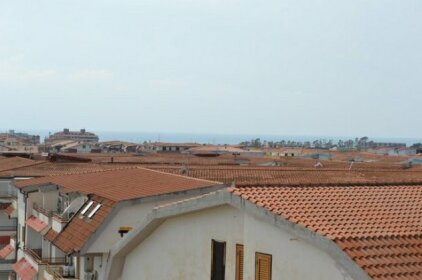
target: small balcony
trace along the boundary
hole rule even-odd
[[[44,278],[47,279],[55,280],[66,279],[78,279],[80,278],[76,278],[75,273],[76,275],[74,266],[57,266],[47,265],[44,272]]]
[[[62,265],[66,264],[66,258],[64,257],[58,257],[54,258],[48,257],[43,257],[43,253],[41,248],[24,248],[24,250],[25,254],[32,258],[38,265]]]

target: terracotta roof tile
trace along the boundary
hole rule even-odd
[[[114,165],[101,164],[85,163],[65,163],[45,162],[41,162],[38,164],[17,168],[11,170],[0,172],[0,177],[39,177],[55,175],[61,175],[77,173],[86,172],[91,172],[116,169],[117,167]]]
[[[95,233],[98,228],[110,213],[115,205],[114,201],[95,195],[93,195],[81,208],[71,220],[53,241],[54,245],[64,252],[68,254],[79,251],[93,233]],[[90,220],[87,216],[98,204],[102,205]],[[88,205],[89,201],[93,201],[93,203],[85,214],[86,215],[81,215],[82,210]]]
[[[13,269],[22,280],[31,280],[36,276],[37,272],[37,271],[25,258],[21,258],[19,261],[12,266]]]
[[[36,231],[38,232],[42,232],[43,230],[47,228],[48,224],[42,221],[38,218],[32,215],[26,220],[26,224]]]
[[[14,204],[10,204],[5,210],[5,211],[9,216],[12,215],[15,210],[14,206],[12,205]]]
[[[54,230],[51,227],[46,234],[44,236],[45,239],[51,241],[49,242],[53,242],[53,240],[57,237],[59,233]]]
[[[421,209],[422,193],[422,184],[420,185],[337,186],[299,186],[294,187],[282,186],[256,186],[229,188],[228,191],[240,196],[292,222],[307,228],[334,241],[341,248],[374,279],[384,280],[391,279],[422,279],[422,213]]]
[[[8,245],[4,247],[0,250],[0,258],[4,259],[10,255],[10,254],[14,252],[14,250],[15,250],[13,246],[9,244],[10,245]]]
[[[27,166],[35,165],[43,162],[36,161],[29,159],[18,157],[15,157],[11,158],[0,158],[0,172],[10,170]]]
[[[243,184],[265,184],[292,185],[327,184],[376,183],[383,182],[388,183],[407,182],[411,181],[422,182],[422,172],[418,171],[388,170],[359,170],[331,169],[304,169],[276,167],[210,167],[202,167],[196,166],[187,168],[181,167],[148,167],[152,169],[175,174],[183,174],[186,176],[203,179],[222,182],[229,184],[235,182],[236,185]]]
[[[170,193],[183,191],[200,188],[209,187],[220,183],[160,172],[142,168],[125,168],[127,169],[112,170],[64,175],[53,176],[17,181],[15,182],[15,186],[19,188],[49,184],[53,184],[62,187],[65,191],[74,192],[80,192],[86,194],[96,194],[114,201],[118,201]]]

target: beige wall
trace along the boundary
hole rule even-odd
[[[137,202],[125,204],[116,211],[116,215],[112,217],[110,221],[102,231],[100,236],[96,237],[94,242],[88,247],[87,252],[89,254],[93,254],[109,252],[110,248],[115,244],[122,239],[122,238],[118,232],[119,228],[123,226],[129,226],[135,228],[139,226],[145,219],[148,213],[156,206],[181,200],[187,197],[191,197],[193,195],[178,195],[171,198],[160,199],[153,202],[143,202],[139,203]]]
[[[222,206],[168,219],[160,226],[145,240],[136,247],[127,255],[121,278],[126,280],[159,279],[174,280],[184,279],[209,280],[211,267],[211,239],[226,241],[226,279],[235,279],[235,245],[240,243],[245,245],[245,259],[244,280],[255,280],[255,252],[271,254],[273,264],[272,275],[274,280],[283,279],[294,280],[298,279],[327,280],[347,280],[352,279],[343,272],[329,255],[312,245],[300,240],[296,237],[265,221],[261,221],[230,206]]]
[[[211,268],[211,240],[226,241],[226,263],[235,263],[235,247],[236,243],[243,243],[243,213],[231,207],[225,206],[216,208],[211,211],[203,211],[167,220],[148,237],[149,238],[139,245],[127,256],[121,279],[129,280],[156,279],[178,280],[183,279],[209,280]],[[226,266],[226,279],[234,279],[235,273],[233,266]]]

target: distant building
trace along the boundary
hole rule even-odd
[[[35,135],[31,135],[24,133],[15,133],[14,130],[11,130],[7,133],[0,133],[0,152],[24,153],[32,154],[38,152],[39,136]]]
[[[70,140],[78,142],[97,142],[99,141],[99,137],[95,134],[91,132],[87,132],[84,128],[79,131],[70,131],[70,130],[66,128],[62,130],[64,131],[54,133],[47,138],[45,139],[45,143],[48,144],[53,144],[62,141]]]
[[[144,149],[147,151],[162,152],[182,152],[188,150],[192,148],[201,146],[201,144],[195,143],[169,143],[155,142],[157,143],[152,143],[145,145]]]
[[[5,133],[0,133],[0,142],[6,143],[9,142],[8,146],[9,145],[13,145],[13,143],[19,143],[20,145],[24,144],[25,145],[36,145],[40,143],[40,136],[38,135],[32,135],[27,133],[17,132],[13,131],[15,130],[9,130],[9,132]]]
[[[92,151],[93,150],[97,148],[95,144],[96,143],[88,142],[68,141],[61,141],[51,145],[51,150],[52,152],[73,153],[91,153]]]

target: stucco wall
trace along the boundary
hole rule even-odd
[[[341,270],[330,256],[313,245],[300,240],[296,237],[268,222],[259,220],[230,206],[222,206],[168,219],[160,226],[145,240],[133,249],[126,257],[121,279],[129,280],[156,279],[188,279],[209,280],[211,265],[211,239],[226,241],[226,279],[235,279],[235,244],[243,244],[245,249],[245,259],[244,280],[255,280],[255,253],[260,252],[272,255],[272,279],[279,279],[348,280],[352,279]]]
[[[244,223],[245,227],[244,234],[245,248],[244,271],[245,275],[244,280],[255,280],[255,253],[260,252],[272,255],[272,260],[273,264],[272,271],[272,279],[282,279],[297,280],[301,279],[324,280],[351,280],[341,268],[337,266],[335,261],[329,255],[318,248],[277,227],[265,221],[259,220],[249,215],[245,215]]]
[[[211,268],[211,240],[213,239],[226,242],[226,264],[235,263],[235,247],[236,243],[243,243],[243,213],[231,207],[225,206],[216,208],[211,211],[203,211],[167,220],[146,240],[138,246],[127,256],[121,279],[129,280],[156,279],[176,280],[183,279],[209,280]],[[235,275],[234,266],[226,266],[226,279],[234,279]]]
[[[93,253],[93,254],[109,252],[110,248],[122,238],[118,232],[119,228],[123,226],[138,227],[144,220],[146,216],[151,210],[152,208],[165,203],[169,203],[183,199],[193,195],[176,195],[171,198],[169,197],[158,199],[148,202],[136,202],[124,204],[116,211],[116,215],[112,217],[100,235],[96,237],[94,242],[88,246],[87,253]]]

